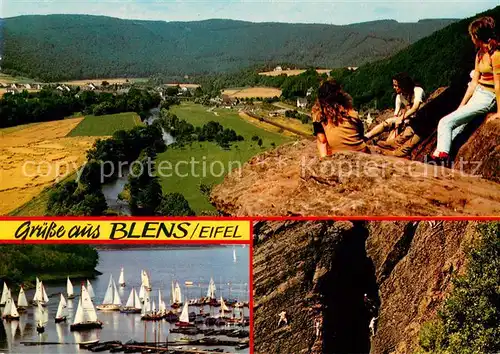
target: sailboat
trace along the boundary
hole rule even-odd
[[[46,309],[42,307],[42,305],[40,302],[36,304],[37,308],[34,313],[35,321],[37,325],[36,329],[39,334],[44,333],[45,329],[45,325],[47,324],[48,320],[48,313]]]
[[[207,297],[205,303],[211,306],[217,306],[219,305],[217,301],[215,291],[216,293],[216,286],[214,280],[213,282],[213,278],[211,278],[207,292]]]
[[[189,316],[188,301],[185,301],[183,309],[181,314],[179,318],[179,322],[175,323],[176,326],[181,327],[188,327],[193,326],[189,321]]]
[[[220,302],[221,306],[220,313],[216,322],[215,325],[220,326],[224,325],[226,324],[225,320],[226,320],[225,316],[225,312],[229,312],[230,310],[226,305],[222,296],[220,298]]]
[[[67,277],[67,298],[69,299],[73,299],[75,297],[74,292],[73,284],[71,282],[69,277]]]
[[[135,288],[132,288],[132,290],[129,296],[125,306],[120,311],[120,312],[125,313],[140,313],[142,309],[141,303],[136,291],[135,292]]]
[[[124,277],[124,269],[125,268],[121,267],[120,275],[119,277],[119,281],[118,281],[120,286],[123,287],[127,286],[126,285]]]
[[[43,282],[36,278],[36,289],[35,294],[33,300],[33,304],[36,305],[39,303],[43,306],[46,306],[49,301],[47,294],[43,285]]]
[[[61,292],[60,296],[60,300],[57,311],[55,319],[55,323],[58,323],[66,321],[68,314],[69,316],[68,312],[66,300]]]
[[[161,291],[162,290],[158,290],[159,308],[159,313],[162,317],[163,316],[166,314],[166,307],[165,303],[162,298]]]
[[[121,301],[116,284],[111,274],[110,278],[104,299],[101,305],[96,306],[97,310],[108,311],[119,311],[122,305]]]
[[[87,290],[89,295],[91,299],[95,298],[95,294],[92,286],[89,280],[87,278]]]
[[[17,306],[18,312],[25,312],[27,311],[28,303],[24,290],[23,286],[21,285],[18,297]]]
[[[102,322],[97,319],[97,315],[93,304],[89,294],[87,290],[83,284],[81,286],[81,293],[78,305],[73,324],[69,326],[71,331],[85,330],[95,328],[102,328]]]
[[[233,262],[236,263],[237,261],[236,250],[234,246],[233,247]]]
[[[9,289],[8,295],[3,313],[2,318],[8,321],[15,320],[19,320],[20,316],[14,301],[11,296],[10,290]]]
[[[173,281],[172,284],[172,302],[171,307],[174,308],[180,308],[182,305],[182,296],[181,289],[178,282],[175,283],[175,287],[173,284]]]
[[[142,270],[141,273],[141,282],[142,286],[144,286],[146,290],[151,291],[152,289],[150,283],[150,281],[149,276],[145,270]]]
[[[9,289],[6,282],[4,280],[3,284],[3,288],[0,300],[0,306],[5,306],[7,301],[8,295],[10,290]]]

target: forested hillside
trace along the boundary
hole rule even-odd
[[[0,248],[0,279],[10,282],[20,283],[28,279],[33,279],[35,275],[48,274],[56,275],[61,274],[66,275],[72,273],[92,273],[98,263],[98,254],[96,250],[90,246],[86,245],[31,245],[25,244],[21,246],[17,245],[1,245]]]
[[[231,71],[258,64],[265,65],[291,63],[302,66],[336,67],[357,66],[367,62],[387,57],[410,44],[449,24],[455,20],[423,20],[416,23],[400,23],[390,20],[361,23],[343,26],[312,24],[256,23],[228,20],[209,20],[194,22],[170,22],[125,20],[100,16],[78,15],[31,15],[4,19],[3,27],[5,40],[2,70],[8,73],[20,73],[32,77],[50,81],[77,78],[150,76],[156,74],[175,76]]]
[[[500,23],[500,6],[486,12],[450,25],[417,42],[389,58],[361,66],[357,71],[351,72],[344,70],[335,70],[332,75],[339,80],[353,97],[357,106],[367,104],[373,107],[377,101],[377,108],[385,108],[393,105],[393,93],[391,76],[404,70],[422,84],[426,92],[430,93],[440,86],[448,86],[454,81],[464,83],[464,90],[470,72],[474,67],[475,50],[468,33],[468,26],[472,19],[484,15],[488,15],[494,17],[497,23]]]

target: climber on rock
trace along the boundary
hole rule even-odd
[[[371,333],[372,338],[375,334],[376,330],[376,324],[378,317],[372,317],[372,318],[369,324],[369,328]]]
[[[450,152],[453,140],[464,130],[467,124],[477,117],[485,115],[494,109],[495,103],[497,107],[496,112],[488,119],[496,119],[500,118],[500,42],[495,30],[495,20],[491,17],[482,17],[473,21],[469,26],[469,34],[474,45],[478,49],[475,60],[475,68],[473,77],[459,106],[455,111],[442,118],[439,122],[437,132],[437,145],[435,151],[426,160],[431,160],[440,162],[449,165],[450,161]]]
[[[344,150],[358,151],[368,153],[370,152],[364,141],[363,134],[364,129],[363,124],[358,116],[358,112],[354,110],[351,96],[342,90],[341,86],[333,79],[329,79],[321,83],[318,92],[318,97],[312,108],[312,114],[314,134],[317,138],[317,144],[320,157],[330,156],[332,152]]]
[[[279,328],[283,322],[285,326],[288,325],[288,321],[286,315],[286,311],[282,311],[282,312],[278,314],[279,318],[278,325]]]
[[[391,131],[387,140],[377,142],[379,146],[385,149],[395,150],[392,155],[401,157],[408,156],[414,146],[415,147],[421,139],[415,132],[411,124],[412,120],[416,119],[425,99],[425,94],[423,88],[419,85],[406,73],[399,73],[392,78],[393,86],[396,96],[394,116],[377,125],[365,135],[365,139],[369,140],[385,132]]]

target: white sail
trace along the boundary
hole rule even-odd
[[[69,277],[67,277],[67,296],[70,297],[74,296],[74,291],[73,284],[71,282]]]
[[[171,292],[172,303],[175,303],[176,301],[175,292],[175,288],[173,280],[171,286],[172,287]]]
[[[18,307],[26,307],[28,306],[28,302],[25,294],[23,286],[21,286],[20,289],[18,299]]]
[[[165,313],[166,311],[166,306],[165,302],[161,300],[159,306],[159,310],[161,313]]]
[[[114,281],[112,275],[110,275],[110,277],[106,292],[102,304],[106,305],[107,304],[112,304],[114,299]]]
[[[3,317],[10,315],[11,309],[12,309],[13,301],[12,297],[10,295],[10,289],[9,292],[7,295],[7,297],[3,313]]]
[[[126,303],[125,307],[129,308],[134,307],[135,294],[135,290],[133,287],[132,289]]]
[[[76,312],[73,324],[85,322],[93,322],[97,321],[97,314],[89,294],[86,288],[82,284],[81,291],[80,300],[78,304],[77,312]]]
[[[153,299],[151,310],[151,312],[155,313],[156,311],[156,305],[154,300]]]
[[[210,280],[210,281],[207,293],[207,297],[211,299],[215,299],[216,295],[215,296],[216,287],[212,277]]]
[[[9,314],[13,317],[19,317],[19,314],[17,308],[13,299],[11,297],[10,299],[11,303],[10,312]]]
[[[189,323],[188,301],[185,301],[185,303],[181,314],[178,321],[183,322]]]
[[[61,293],[60,297],[60,301],[58,307],[56,315],[56,318],[62,318],[68,316],[67,304],[65,299],[62,293]]]
[[[0,305],[5,305],[7,301],[9,289],[6,282],[3,283],[3,287],[2,294],[0,300]]]
[[[114,291],[113,298],[113,304],[121,306],[122,304],[118,290],[115,282],[113,280],[113,293]]]
[[[87,290],[90,297],[90,298],[94,298],[95,296],[95,294],[92,286],[89,280],[87,278]]]
[[[224,301],[222,296],[220,297],[221,309],[221,316],[224,316],[224,311],[230,311],[230,310],[226,305]]]
[[[35,292],[34,296],[33,301],[38,302],[38,301],[42,301],[42,293],[40,285],[41,285],[39,280],[36,276],[36,283]]]
[[[233,245],[233,261],[236,263],[237,262],[236,251],[235,247]]]
[[[151,288],[150,284],[150,280],[148,275],[146,271],[144,270],[142,270],[141,273],[141,282],[144,287],[146,287],[146,289],[150,289]]]
[[[142,308],[142,313],[143,315],[148,314],[151,310],[151,303],[149,291],[145,291],[144,300],[144,302]]]
[[[42,300],[44,303],[48,303],[49,302],[49,298],[48,298],[44,285],[43,287],[43,283],[44,282],[40,281],[40,285],[42,294]]]
[[[140,299],[136,291],[134,289],[134,308],[139,309],[143,308],[141,306],[141,304]]]
[[[118,281],[121,286],[125,284],[124,273],[124,269],[125,268],[121,267],[121,273],[120,271],[119,281]]]
[[[140,286],[139,295],[138,294],[140,301],[143,301],[144,299],[145,293],[145,289],[144,285],[142,285]]]
[[[159,307],[159,311],[162,312],[164,312],[166,309],[165,305],[162,299],[161,290],[158,290]]]
[[[182,303],[182,296],[181,289],[178,282],[176,282],[175,289],[175,298],[177,303]]]

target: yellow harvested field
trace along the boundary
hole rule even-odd
[[[127,80],[130,82],[134,82],[138,80],[145,80],[147,79],[137,78],[115,78],[111,79],[107,78],[99,78],[95,79],[74,80],[70,81],[60,82],[59,83],[68,85],[72,85],[76,86],[90,84],[88,83],[93,83],[96,85],[100,85],[103,81],[107,81],[110,84],[122,84],[127,82]]]
[[[226,89],[221,93],[234,98],[246,98],[263,97],[263,98],[279,96],[281,95],[281,90],[276,88],[268,87],[249,87],[251,88],[237,89]]]
[[[273,71],[263,72],[259,73],[259,75],[272,76],[277,76],[282,75],[293,76],[298,75],[306,71],[305,69],[295,69],[293,70],[289,70]],[[316,70],[319,74],[328,73],[332,70],[330,69],[316,69]]]
[[[27,125],[22,129],[0,129],[0,215],[4,215],[29,201],[40,193],[45,188],[53,184],[78,169],[86,160],[86,152],[99,137],[66,137],[66,135],[80,123],[83,118],[75,118]]]
[[[181,87],[192,88],[196,88],[201,86],[198,84],[181,83],[168,83],[167,86],[175,86],[179,85]]]

